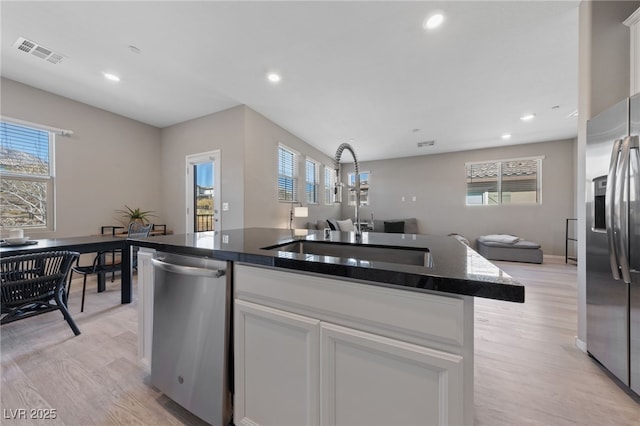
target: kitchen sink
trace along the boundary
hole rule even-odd
[[[263,248],[263,249],[268,250],[303,254],[327,256],[368,261],[376,261],[400,264],[428,267],[432,267],[432,261],[431,254],[428,249],[422,248],[413,248],[390,246],[378,246],[343,244],[326,242],[310,241],[297,241]]]

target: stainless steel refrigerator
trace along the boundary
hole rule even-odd
[[[617,104],[588,121],[587,128],[586,172],[586,287],[587,309],[587,347],[589,354],[604,366],[624,384],[640,395],[640,158],[638,137],[640,133],[640,96],[634,96]]]

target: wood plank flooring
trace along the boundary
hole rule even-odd
[[[524,425],[640,425],[640,402],[622,391],[596,363],[574,346],[576,331],[576,266],[547,260],[542,266],[500,262],[499,266],[526,285],[526,304],[517,304],[476,298],[475,424],[481,426]],[[5,425],[50,424],[63,425],[198,425],[202,422],[165,397],[149,384],[148,376],[137,361],[137,320],[136,303],[120,305],[119,281],[109,284],[106,293],[95,294],[95,282],[90,282],[84,313],[80,313],[80,282],[75,280],[70,298],[70,309],[83,334],[76,338],[58,311],[2,326],[0,330],[1,403],[0,424]],[[29,419],[29,408],[56,409],[56,420]],[[27,409],[27,420],[11,419],[16,409]]]
[[[575,265],[566,265],[563,259],[546,259],[543,265],[504,262],[494,262],[501,268],[526,286],[525,304],[508,303],[479,298],[475,298],[475,425],[480,426],[525,425],[640,425],[640,401],[624,392],[601,368],[597,363],[575,346],[577,331],[577,286]]]

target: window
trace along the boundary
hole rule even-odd
[[[283,145],[279,145],[278,150],[278,201],[284,201],[293,202],[297,201],[297,153],[288,148]]]
[[[333,194],[335,182],[334,175],[335,177],[335,170],[331,167],[324,165],[324,205],[333,205]]]
[[[476,163],[466,163],[467,205],[534,204],[541,204],[541,167],[543,156],[534,158],[527,158]]]
[[[360,205],[365,206],[369,205],[369,190],[370,172],[366,171],[364,172],[360,172]],[[349,173],[348,176],[349,199],[348,204],[355,206],[356,202],[355,185],[356,185],[355,178],[355,173]]]
[[[53,230],[54,198],[54,175],[53,152],[54,136],[52,132],[10,123],[2,121],[0,125],[0,173],[2,177],[0,181],[0,229],[7,229],[16,227],[23,228],[43,228]]]
[[[305,168],[306,172],[305,175],[306,183],[305,188],[306,196],[306,200],[308,204],[318,204],[319,182],[319,164],[314,160],[308,157],[305,162]]]

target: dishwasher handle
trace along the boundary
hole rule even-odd
[[[209,277],[218,278],[226,274],[226,270],[222,269],[211,269],[188,266],[180,265],[166,262],[162,260],[156,258],[152,258],[151,261],[154,267],[170,272],[176,273],[184,275],[197,276]]]

